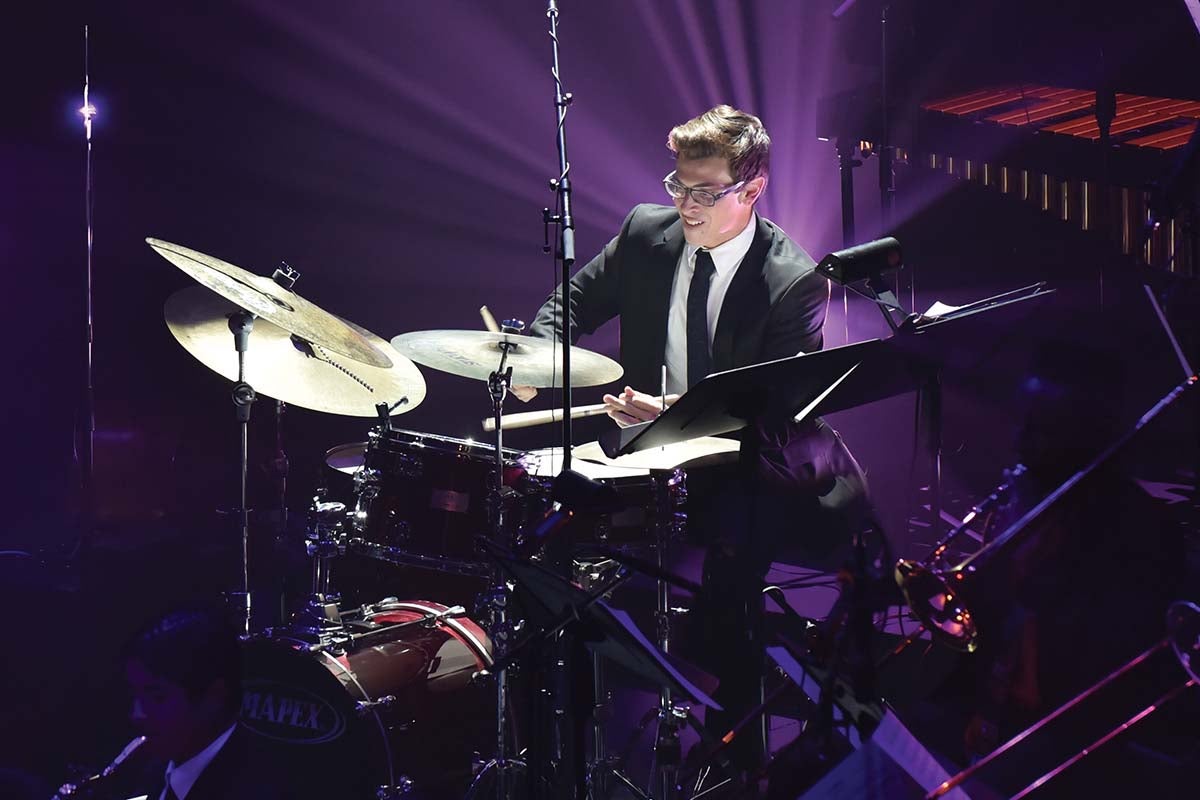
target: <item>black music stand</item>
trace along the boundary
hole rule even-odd
[[[1053,293],[1041,283],[982,300],[933,318],[912,316],[888,339],[877,339],[712,374],[690,389],[653,421],[601,433],[600,444],[610,458],[697,437],[734,433],[767,414],[782,414],[803,419],[820,414],[850,409],[920,388],[944,367],[964,369],[982,362],[1033,308],[1034,302]],[[971,343],[988,341],[988,349]]]

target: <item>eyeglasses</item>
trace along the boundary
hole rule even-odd
[[[712,190],[689,187],[675,180],[676,171],[672,171],[663,180],[664,187],[670,196],[676,200],[684,200],[690,195],[693,200],[702,206],[711,207],[719,200],[725,196],[736,191],[744,185],[746,181],[741,181],[717,191]]]

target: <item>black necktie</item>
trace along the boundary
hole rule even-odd
[[[689,389],[710,373],[710,361],[707,310],[707,304],[711,279],[716,268],[709,251],[701,249],[696,252],[694,272],[689,288],[687,304],[687,384]]]

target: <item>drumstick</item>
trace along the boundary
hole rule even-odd
[[[501,328],[486,305],[480,307],[479,312],[482,318],[486,328],[490,332],[500,332]]]
[[[542,411],[523,412],[505,415],[503,419],[503,425],[506,430],[559,422],[562,418],[562,409],[555,408]],[[605,414],[609,408],[605,403],[575,407],[571,411],[571,419],[577,419]],[[485,432],[495,432],[495,421],[491,418],[482,420],[482,426]]]

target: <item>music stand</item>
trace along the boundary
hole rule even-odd
[[[891,336],[711,374],[690,389],[653,421],[603,432],[599,440],[604,453],[612,458],[701,436],[712,436],[737,432],[765,414],[781,414],[802,418],[849,409],[918,389],[944,367],[963,369],[975,366],[999,346],[1000,335],[1015,328],[1015,323],[1032,311],[1033,302],[1054,293],[1041,283],[982,300],[933,318],[913,317]],[[965,344],[982,338],[991,339],[988,352]]]

